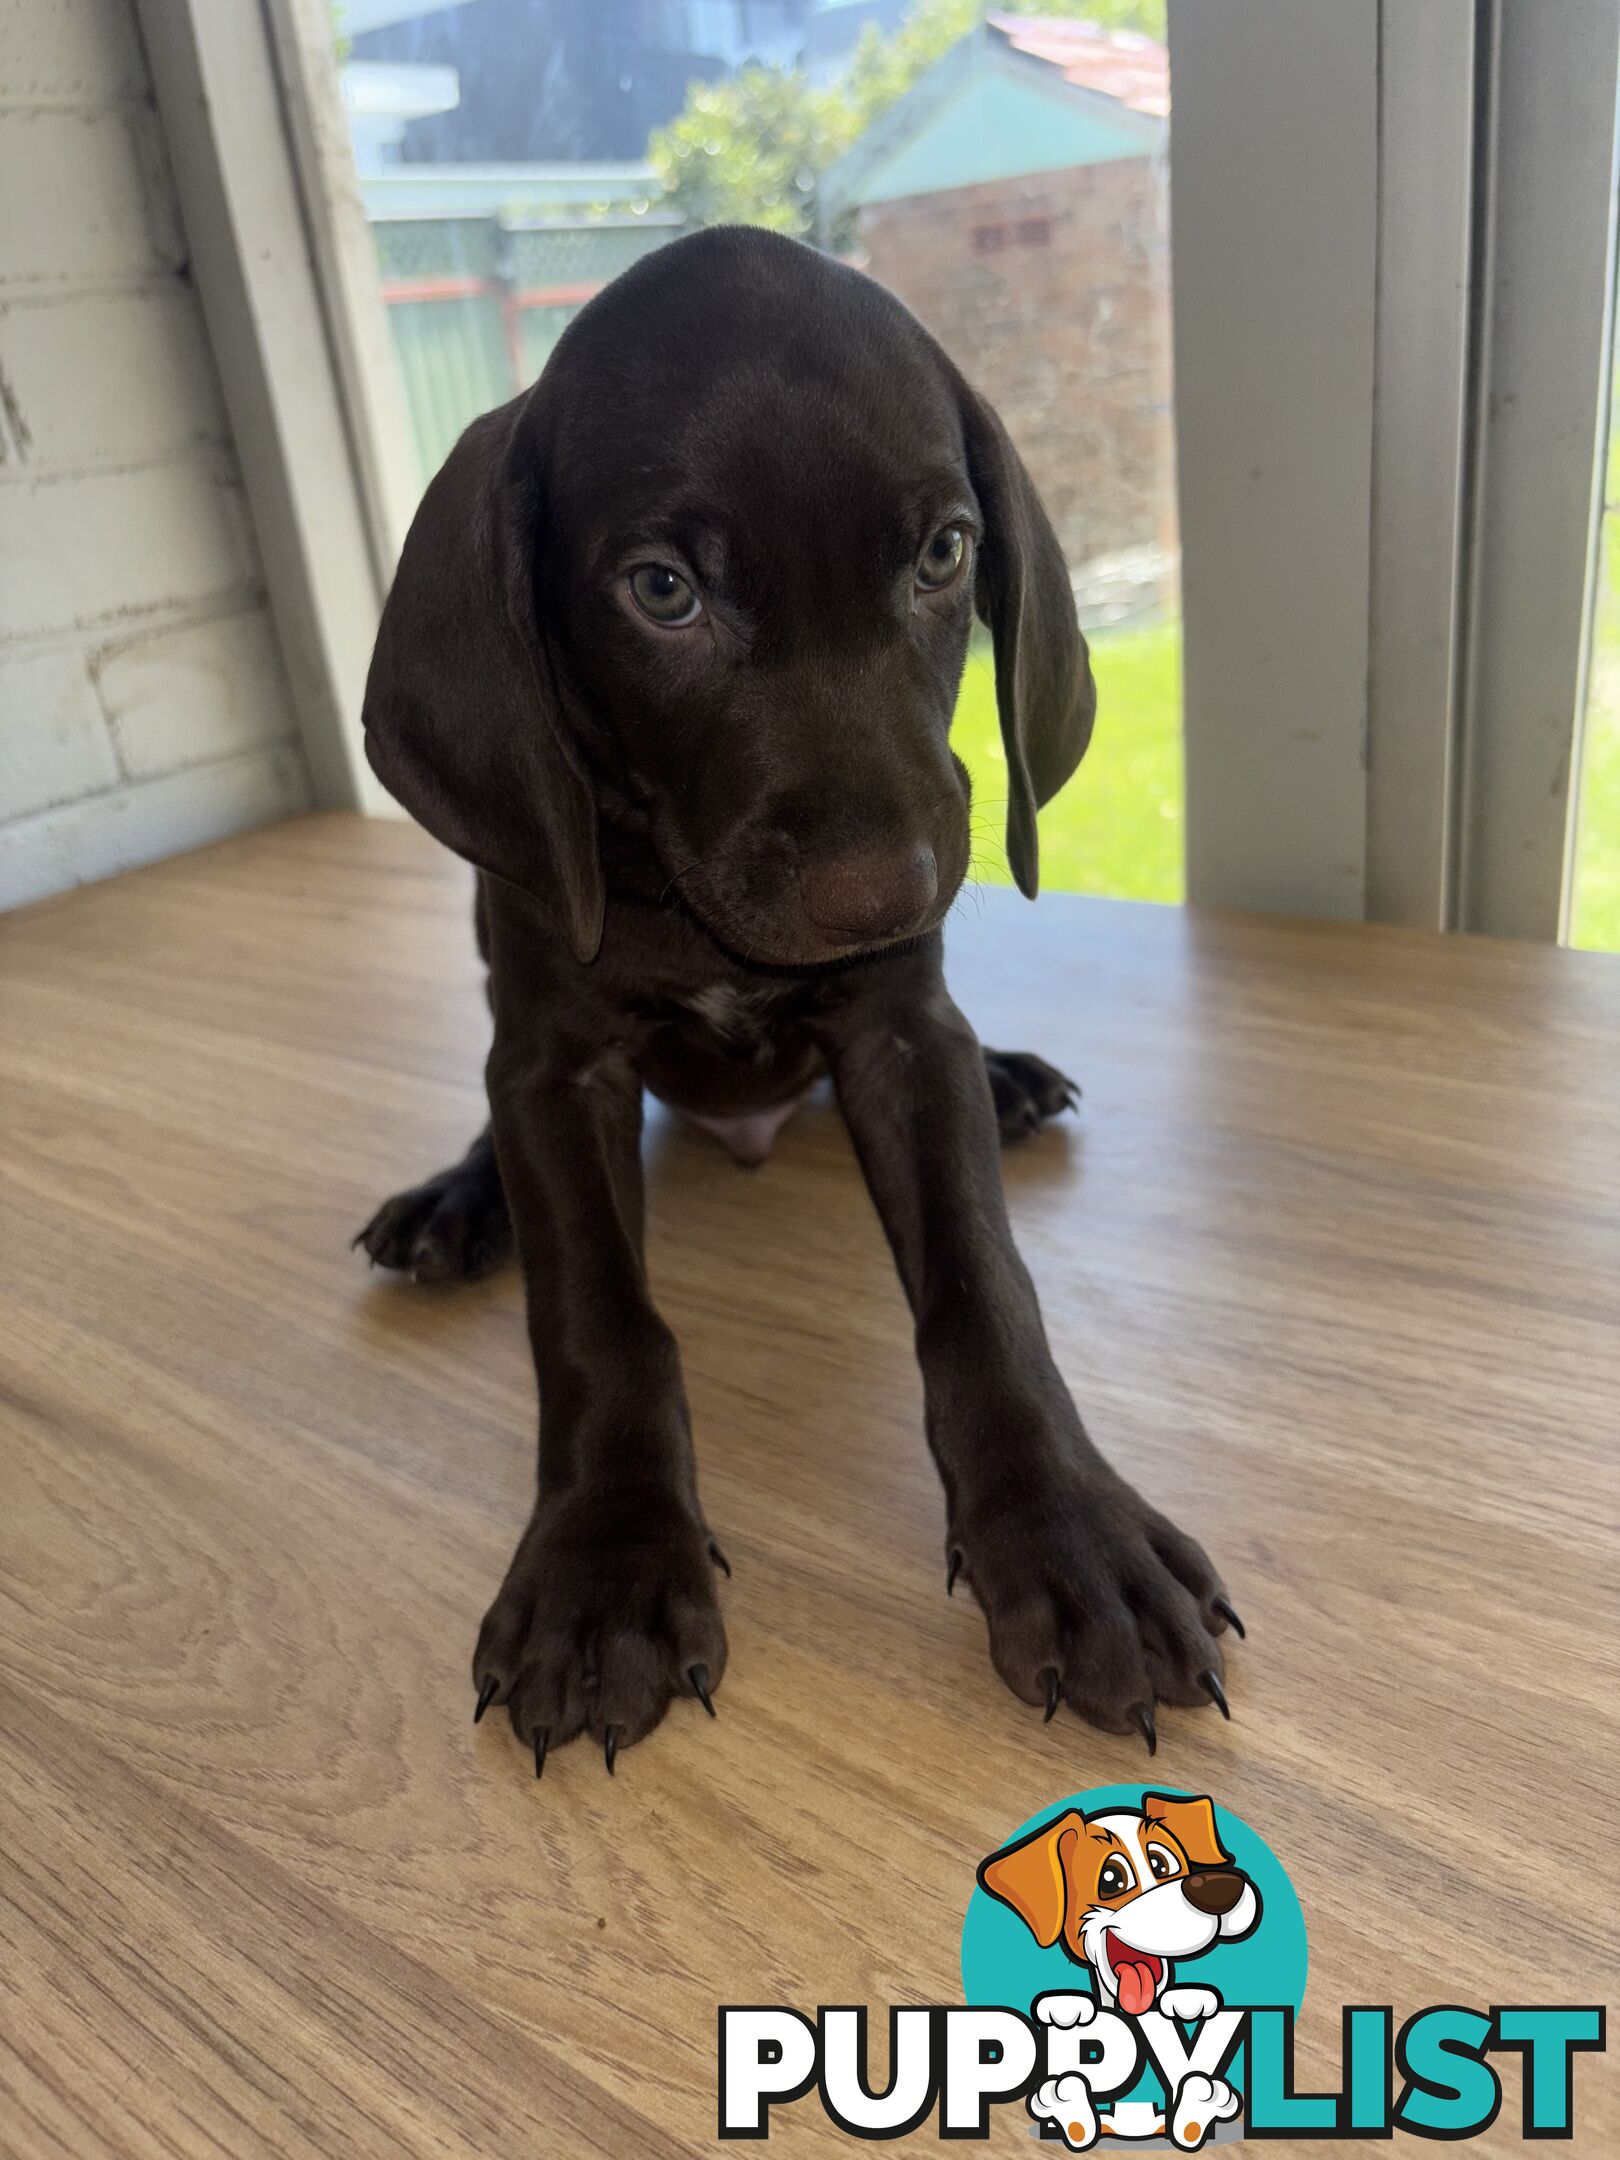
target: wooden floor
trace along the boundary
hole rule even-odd
[[[330,817],[295,824],[49,903],[0,926],[0,2153],[61,2155],[676,2155],[713,2145],[716,2004],[952,2001],[972,1868],[1027,1815],[1078,1788],[1146,1774],[1140,1748],[1021,1708],[992,1675],[972,1602],[944,1597],[942,1523],[900,1295],[835,1112],[812,1105],[752,1176],[702,1137],[655,1119],[648,1134],[653,1272],[685,1353],[707,1508],[736,1570],[724,1593],[732,1656],[715,1724],[686,1703],[608,1779],[595,1752],[563,1750],[538,1784],[500,1717],[470,1724],[469,1649],[532,1486],[532,1394],[515,1277],[434,1293],[368,1274],[347,1241],[381,1194],[440,1165],[478,1126],[486,1022],[467,921],[468,876],[410,828]],[[1615,1985],[1620,1379],[1620,963],[1547,950],[993,894],[958,911],[953,987],[988,1041],[1041,1050],[1084,1082],[1082,1117],[1006,1160],[1012,1206],[1062,1364],[1100,1443],[1219,1556],[1250,1633],[1229,1661],[1233,1719],[1165,1712],[1157,1776],[1215,1796],[1261,1830],[1293,1874],[1312,1933],[1300,2079],[1335,2083],[1340,2003],[1601,2001]],[[1576,2154],[1620,2152],[1614,2068],[1582,2061]],[[773,2149],[850,2152],[811,2100],[780,2118]],[[1520,2151],[1515,2062],[1501,2120],[1470,2152]],[[1024,2150],[1009,2112],[992,2143]]]

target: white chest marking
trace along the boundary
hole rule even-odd
[[[686,1000],[687,1008],[718,1036],[732,1044],[747,1043],[758,1039],[766,1030],[771,993],[750,992],[722,982],[707,986],[695,992]]]

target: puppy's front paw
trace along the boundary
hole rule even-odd
[[[1221,1999],[1214,1989],[1202,1986],[1180,1985],[1163,1990],[1154,2006],[1161,2013],[1179,2022],[1196,2023],[1215,2015],[1221,2006]]]
[[[1039,2022],[1063,2029],[1089,2025],[1095,2017],[1097,2004],[1092,1996],[1075,1992],[1057,1991],[1044,1994],[1036,2000],[1033,2006],[1035,2016]]]
[[[700,1700],[709,1711],[726,1666],[726,1638],[714,1589],[715,1549],[704,1525],[678,1498],[658,1491],[540,1502],[481,1629],[473,1665],[479,1717],[493,1700],[505,1703],[518,1738],[532,1747],[538,1776],[549,1750],[585,1732],[598,1742],[611,1773],[618,1751],[651,1733],[677,1695]]]
[[[967,1579],[986,1616],[993,1664],[1015,1694],[1054,1715],[1060,1701],[1105,1732],[1141,1732],[1151,1753],[1157,1750],[1156,1704],[1226,1707],[1219,1637],[1236,1618],[1202,1548],[1151,1507],[1107,1467],[1093,1462],[1025,1479],[1009,1477],[992,1498],[959,1502],[951,1540],[950,1573]]]

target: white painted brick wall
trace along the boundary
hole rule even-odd
[[[229,445],[229,433],[195,296],[177,277],[124,290],[78,292],[0,303],[0,345],[15,406],[26,416],[29,461],[52,469],[145,463],[182,451]],[[101,373],[87,383],[78,367],[64,364],[73,354],[116,354],[119,380],[115,396]]]
[[[40,102],[91,108],[122,99],[144,100],[149,88],[132,10],[121,4],[107,4],[107,0],[0,0],[0,93],[8,103]]]
[[[91,674],[122,768],[134,778],[150,778],[187,766],[236,756],[282,739],[287,733],[286,687],[279,654],[267,616],[262,610],[142,634],[108,646],[92,658]]]
[[[189,459],[133,468],[61,473],[37,480],[12,479],[0,504],[0,641],[92,628],[101,620],[124,620],[246,591],[254,579],[255,559],[243,505],[228,464]]]
[[[0,0],[0,352],[0,908],[305,809],[311,793],[202,319],[184,272],[183,240],[130,0]]]
[[[0,224],[0,280],[7,286],[48,289],[172,272],[183,265],[183,249],[162,161],[155,116],[147,104],[126,103],[91,109],[7,108],[0,131],[0,198],[14,209]],[[29,0],[29,6],[44,8],[50,0]]]
[[[5,705],[0,710],[0,802],[10,820],[76,797],[116,789],[121,776],[110,733],[81,653],[70,649],[0,662],[0,683]],[[7,826],[0,826],[0,851],[4,851]]]
[[[214,843],[237,832],[275,821],[304,804],[308,784],[300,748],[286,741],[269,751],[175,774],[16,820],[0,829],[0,908],[139,866],[163,856]]]

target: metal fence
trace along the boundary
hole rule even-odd
[[[382,286],[401,371],[423,483],[435,472],[469,421],[533,383],[569,321],[592,295],[630,264],[680,234],[684,222],[677,214],[656,211],[528,219],[501,217],[388,219],[374,223]]]

